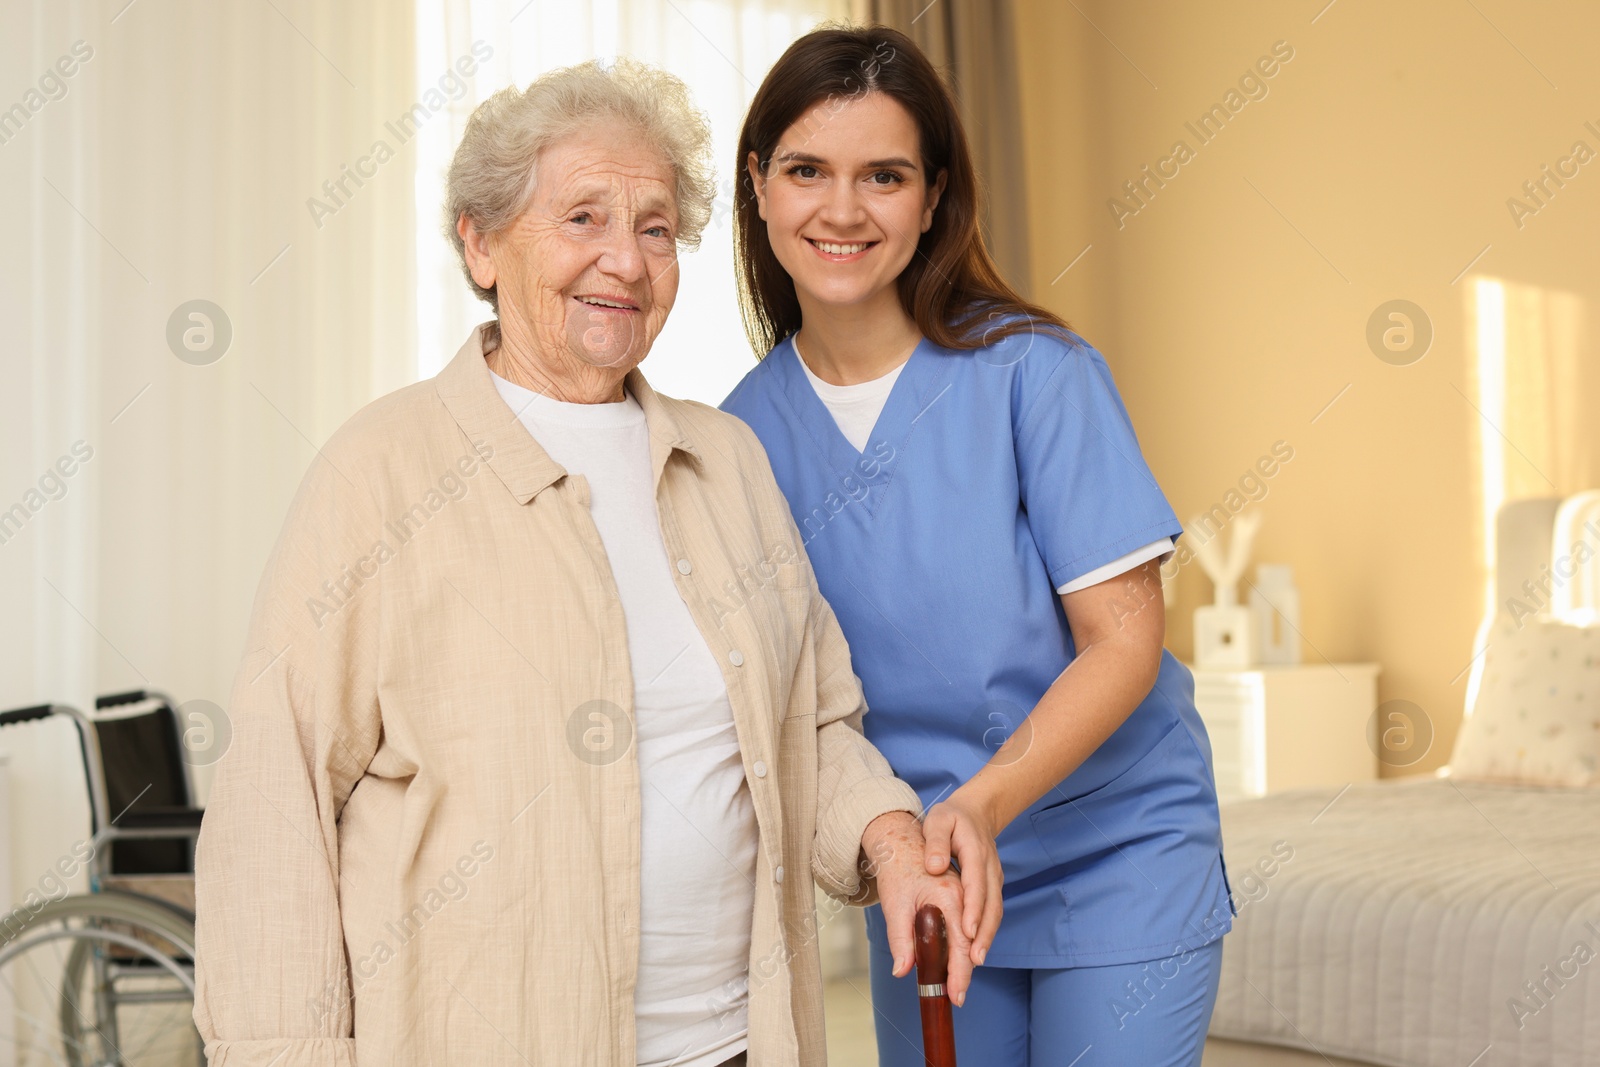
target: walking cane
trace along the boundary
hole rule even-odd
[[[917,914],[915,924],[915,957],[926,1067],[956,1067],[951,1004],[946,991],[949,951],[942,911],[932,904],[921,907]]]

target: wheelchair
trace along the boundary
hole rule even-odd
[[[90,796],[91,836],[58,861],[61,874],[87,867],[89,892],[60,898],[33,890],[7,914],[0,914],[0,1065],[19,1067],[50,1064],[71,1067],[201,1067],[207,1062],[192,1016],[194,993],[193,851],[203,812],[194,807],[190,765],[184,758],[177,711],[170,697],[152,689],[100,696],[92,718],[66,705],[42,705],[0,713],[0,729],[65,716],[76,728]],[[48,874],[49,886],[66,884]]]

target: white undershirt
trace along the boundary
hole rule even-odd
[[[639,965],[635,1001],[638,1064],[648,1067],[710,1067],[747,1048],[748,967],[758,836],[731,708],[720,669],[677,589],[660,531],[645,415],[631,395],[619,403],[573,404],[536,394],[495,375],[496,388],[541,447],[571,475],[582,475],[589,484],[592,517],[609,561],[624,614],[634,686],[634,718],[641,787],[641,873]]]
[[[883,376],[862,383],[847,385],[836,385],[825,381],[815,374],[801,357],[799,361],[806,376],[818,396],[832,414],[842,434],[858,452],[863,452],[896,381],[906,364],[905,360]],[[792,340],[797,356],[801,356],[799,345]]]
[[[848,385],[836,385],[819,378],[806,363],[795,340],[790,338],[802,368],[813,389],[832,415],[842,434],[858,452],[863,452],[898,377],[906,364],[902,363],[886,374],[866,382]],[[1173,551],[1175,546],[1171,538],[1163,538],[1139,548],[1070,581],[1056,589],[1059,594],[1074,592],[1113,578],[1149,560]]]

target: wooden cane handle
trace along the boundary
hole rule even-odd
[[[923,1033],[925,1067],[956,1067],[952,1010],[946,987],[948,976],[949,947],[942,912],[935,905],[924,905],[917,913],[914,925],[915,959]]]

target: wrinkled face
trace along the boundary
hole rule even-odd
[[[782,134],[764,174],[752,153],[747,163],[774,253],[794,281],[803,302],[852,306],[883,297],[912,259],[920,236],[929,228],[945,181],[942,172],[931,185],[923,175],[918,130],[904,106],[885,94],[874,92],[819,102]]]
[[[495,284],[501,323],[512,336],[527,336],[541,356],[556,366],[604,368],[622,373],[643,360],[671,310],[677,289],[675,174],[665,156],[636,129],[595,127],[557,141],[540,153],[530,205],[509,229],[490,236],[488,261],[471,265],[480,286]]]

